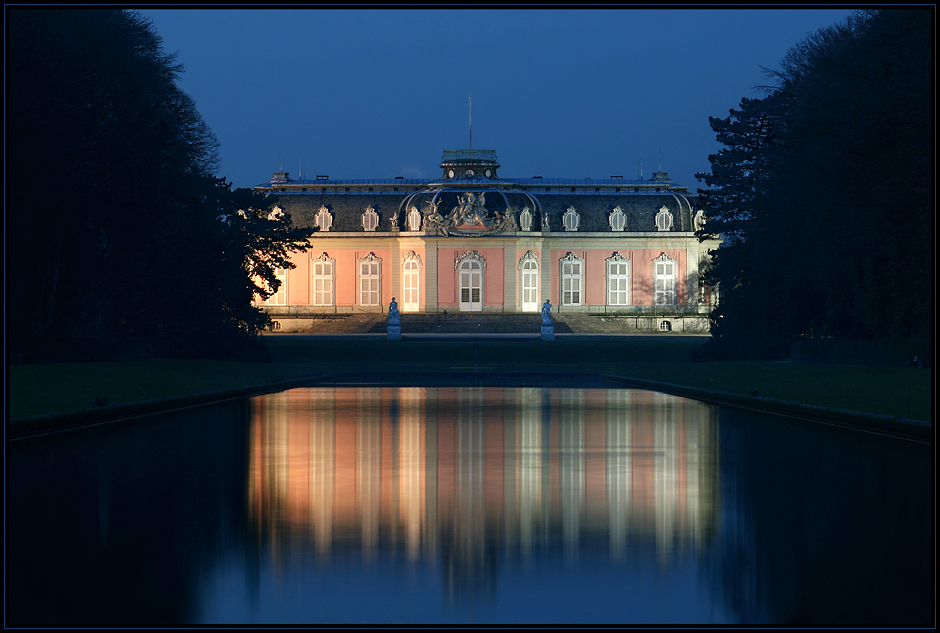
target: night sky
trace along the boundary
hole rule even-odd
[[[326,175],[334,179],[437,178],[443,149],[496,149],[501,177],[592,178],[647,178],[660,169],[693,192],[702,185],[693,175],[709,169],[708,155],[720,149],[707,117],[724,117],[745,97],[760,98],[759,87],[770,82],[762,68],[776,69],[789,48],[819,28],[839,23],[852,13],[848,10],[689,9],[661,10],[145,10],[170,53],[184,66],[179,86],[196,100],[198,109],[221,143],[219,173],[239,188],[267,182],[275,171],[288,171],[292,178]]]

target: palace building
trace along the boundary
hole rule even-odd
[[[294,255],[295,269],[280,271],[280,288],[263,305],[281,331],[305,331],[322,315],[385,311],[394,297],[402,313],[539,313],[546,299],[557,313],[584,313],[623,318],[625,331],[708,331],[708,314],[714,305],[715,295],[701,282],[701,272],[718,240],[699,241],[694,232],[706,221],[697,199],[660,172],[645,180],[625,180],[619,175],[604,179],[502,178],[494,150],[446,150],[441,161],[442,177],[431,181],[413,179],[333,180],[326,176],[294,181],[283,171],[255,189],[278,197],[275,212],[287,212],[294,224],[311,228],[310,251]]]

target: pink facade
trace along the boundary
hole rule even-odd
[[[295,224],[310,228],[310,252],[296,255],[282,288],[264,304],[272,318],[282,320],[329,313],[386,312],[393,297],[402,313],[484,312],[495,313],[539,312],[546,299],[559,311],[637,316],[634,327],[650,329],[655,316],[682,318],[704,332],[714,299],[701,282],[702,271],[719,240],[700,240],[697,232],[704,224],[704,211],[695,208],[697,201],[658,172],[651,181],[583,180],[502,179],[495,174],[499,165],[492,150],[447,150],[441,164],[445,174],[436,181],[329,181],[293,181],[283,172],[257,190],[272,193]],[[294,323],[290,329],[300,331],[313,323]],[[672,324],[661,321],[655,327],[668,331]]]

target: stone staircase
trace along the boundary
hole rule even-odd
[[[427,334],[431,333],[450,334],[491,334],[518,333],[539,335],[541,331],[541,314],[500,314],[480,313],[466,314],[431,313],[427,314],[400,314],[402,334]],[[384,316],[372,325],[368,332],[373,333],[387,332],[387,321]],[[555,321],[555,333],[572,333],[573,331],[566,323]]]
[[[529,334],[536,336],[541,333],[541,315],[537,313],[440,313],[415,314],[403,313],[400,317],[402,335],[415,334]],[[326,315],[313,319],[314,323],[302,329],[286,329],[291,332],[317,334],[383,334],[387,332],[387,313],[354,313],[348,314]],[[552,314],[556,334],[639,334],[629,319],[602,315],[557,312]],[[658,333],[645,330],[644,334]]]

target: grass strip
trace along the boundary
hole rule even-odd
[[[932,421],[932,371],[901,367],[876,367],[756,362],[695,362],[700,341],[673,339],[635,341],[618,339],[607,341],[560,340],[550,343],[535,341],[448,341],[322,340],[281,337],[267,341],[273,360],[267,363],[161,360],[103,363],[75,363],[8,366],[8,419],[87,409],[96,398],[106,398],[109,405],[122,404],[236,388],[327,373],[383,371],[440,372],[496,371],[500,372],[603,373],[777,399],[862,412]]]

